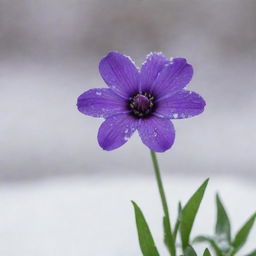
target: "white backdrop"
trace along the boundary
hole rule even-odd
[[[110,0],[102,2],[98,0],[46,1],[2,1],[0,3],[0,51],[1,121],[0,132],[1,136],[0,161],[2,167],[0,173],[2,180],[13,180],[55,175],[81,173],[97,173],[122,172],[123,163],[129,169],[139,173],[146,173],[150,165],[147,151],[137,137],[131,140],[122,149],[109,153],[103,152],[96,143],[97,130],[102,120],[84,116],[76,110],[76,97],[89,88],[106,86],[98,73],[98,62],[109,50],[117,50],[133,57],[138,65],[144,60],[146,54],[151,51],[162,51],[168,56],[186,57],[194,67],[195,75],[189,87],[203,95],[207,102],[206,110],[203,115],[187,120],[178,120],[174,122],[177,131],[176,142],[173,148],[161,156],[163,167],[171,172],[193,174],[197,173],[238,175],[250,179],[255,176],[255,134],[256,124],[254,116],[256,89],[255,91],[256,37],[255,31],[256,19],[254,13],[256,6],[255,1],[203,1],[198,1]]]

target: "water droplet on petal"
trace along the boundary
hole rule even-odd
[[[158,133],[157,134],[157,129],[155,127],[153,134],[154,137],[157,137]]]
[[[126,141],[128,141],[129,137],[130,136],[125,136],[124,139]]]

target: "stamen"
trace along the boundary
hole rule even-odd
[[[152,111],[154,106],[154,101],[153,103],[154,97],[149,93],[145,93],[141,94],[139,93],[132,97],[129,103],[129,106],[135,116],[140,117],[144,117],[149,115]]]

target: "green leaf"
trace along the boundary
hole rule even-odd
[[[255,221],[256,215],[256,213],[254,213],[242,227],[238,232],[235,237],[233,243],[232,241],[232,245],[234,248],[234,252],[231,254],[233,255],[244,245],[252,228]]]
[[[211,254],[209,250],[207,249],[209,248],[206,248],[203,254],[203,256],[211,256]]]
[[[229,244],[231,240],[231,230],[229,218],[225,209],[222,203],[218,194],[216,196],[217,218],[217,220],[215,229],[215,233],[217,237],[221,238],[222,241],[228,241]]]
[[[204,242],[208,242],[211,246],[214,251],[216,256],[222,256],[222,252],[221,250],[216,243],[213,238],[206,236],[200,236],[196,237],[193,241],[193,243]]]
[[[180,226],[180,230],[182,245],[183,251],[186,249],[189,244],[190,236],[194,221],[200,205],[206,188],[209,180],[208,178],[199,188],[193,195],[182,210],[181,217]]]
[[[154,243],[154,241],[147,223],[142,212],[136,203],[132,201],[134,208],[136,220],[137,229],[140,246],[143,256],[159,256],[159,254],[156,247]]]
[[[194,249],[192,248],[194,247],[189,246],[185,249],[184,256],[197,256],[197,255]]]
[[[175,243],[173,239],[174,239],[173,235],[170,228],[170,223],[166,215],[165,217],[164,215],[163,219],[164,235],[164,242],[169,251],[171,255],[175,255]]]
[[[256,256],[256,250],[254,250],[254,251],[246,255],[247,256]]]
[[[174,227],[173,236],[175,242],[176,240],[178,231],[180,224],[182,209],[181,201],[180,203],[179,201],[178,208],[178,214],[176,222]]]

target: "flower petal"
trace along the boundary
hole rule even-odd
[[[99,71],[103,79],[108,86],[115,92],[119,95],[125,98],[129,98],[138,92],[139,80],[139,73],[136,67],[129,57],[128,57],[116,52],[111,52],[100,61],[99,67]]]
[[[163,117],[173,119],[179,119],[191,117],[199,114],[203,112],[206,104],[203,98],[198,94],[194,92],[185,90],[181,90],[175,94],[170,97],[163,100],[160,100],[157,104],[157,108],[155,114],[156,114]]]
[[[132,135],[137,128],[137,122],[138,122],[135,118],[128,114],[121,114],[119,115],[115,115],[108,118],[103,122],[99,129],[98,136],[98,141],[100,146],[105,150],[112,150],[117,148],[121,146],[127,142],[127,141]]]
[[[89,115],[95,117],[102,117],[106,118],[112,115],[120,113],[127,112],[126,105],[127,105],[125,100],[117,95],[110,89],[106,88],[101,88],[103,89],[92,89],[87,91],[78,97],[77,106],[79,111],[87,115]]]
[[[142,142],[152,150],[156,152],[163,152],[167,150],[173,145],[175,137],[175,130],[173,125],[171,121],[167,119],[155,117],[156,116],[152,116],[152,117],[145,119],[141,119],[138,128],[139,134],[142,140]]]
[[[163,54],[159,53],[152,53],[148,55],[146,60],[143,64],[141,68],[140,75],[140,92],[149,92],[153,84],[159,73],[164,67],[167,63],[171,63],[170,62]]]
[[[182,89],[189,83],[191,79],[193,74],[193,70],[191,65],[186,62],[186,59],[180,58],[175,58],[170,64],[163,68],[163,69],[158,76],[153,85],[152,89],[152,93],[154,97],[158,100],[159,100],[164,97],[165,98],[170,96],[178,91]]]

